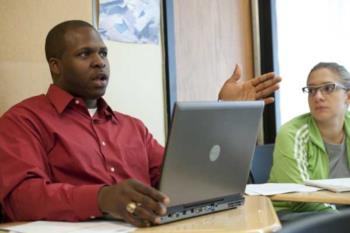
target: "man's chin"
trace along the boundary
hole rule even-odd
[[[106,87],[102,88],[100,88],[96,90],[94,94],[96,97],[97,98],[99,98],[105,95],[106,89]]]
[[[103,90],[99,91],[96,91],[92,93],[89,93],[89,95],[85,97],[85,99],[96,100],[104,96],[105,94],[105,90],[101,91]]]

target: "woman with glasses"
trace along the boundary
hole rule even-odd
[[[305,180],[312,179],[320,179],[350,177],[350,115],[347,110],[350,100],[350,74],[344,67],[336,63],[318,63],[310,72],[307,79],[307,86],[301,90],[308,95],[308,100],[310,112],[297,117],[288,122],[282,126],[277,135],[273,157],[273,165],[271,170],[269,182],[278,183],[304,183]],[[282,222],[294,220],[301,218],[317,211],[321,212],[334,210],[336,208],[328,204],[314,203],[280,202],[273,202]]]

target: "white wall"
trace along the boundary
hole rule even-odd
[[[113,108],[117,110],[131,115],[141,119],[145,124],[157,140],[163,145],[165,141],[165,118],[164,82],[162,66],[162,50],[160,45],[145,45],[121,43],[110,41],[105,41],[109,51],[109,58],[111,70],[111,74],[109,86],[105,97]]]
[[[347,0],[295,0],[291,1],[280,0],[276,1],[277,19],[278,51],[280,74],[283,78],[280,87],[280,102],[281,124],[285,123],[298,115],[309,112],[308,99],[307,94],[302,93],[302,87],[306,86],[307,76],[314,65],[320,62],[336,62],[344,66],[350,71],[350,57],[349,53],[350,47],[350,28],[348,25],[350,18],[350,2]],[[291,99],[296,104],[290,105]]]

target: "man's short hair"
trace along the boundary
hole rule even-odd
[[[70,30],[83,27],[89,27],[95,30],[96,30],[92,25],[87,22],[80,20],[69,20],[71,21],[66,21],[59,24],[54,27],[48,32],[45,43],[45,55],[48,62],[51,57],[57,58],[61,58],[65,50],[65,39],[64,37],[66,33]]]

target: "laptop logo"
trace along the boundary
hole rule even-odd
[[[221,148],[219,145],[214,145],[211,149],[209,153],[209,158],[211,162],[215,162],[219,157],[220,156]]]

